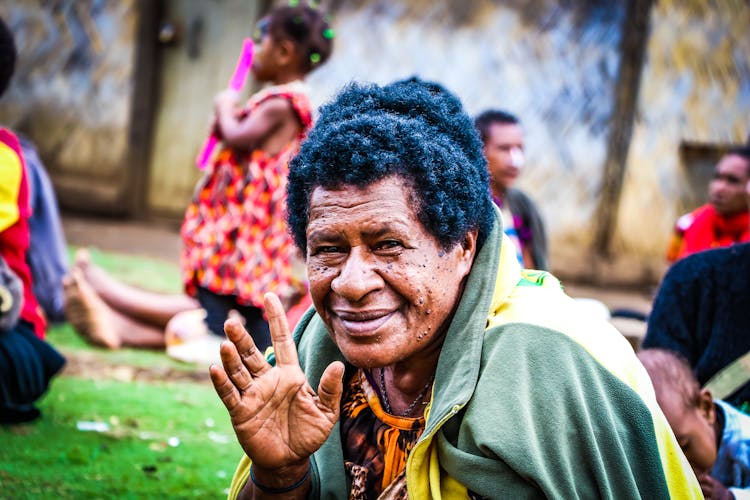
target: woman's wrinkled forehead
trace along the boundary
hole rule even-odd
[[[385,225],[399,227],[406,231],[409,227],[420,223],[416,211],[416,205],[413,201],[413,191],[408,182],[398,176],[389,176],[363,186],[349,185],[339,185],[334,188],[319,186],[313,189],[310,196],[308,226],[307,231],[308,237],[312,232],[335,225],[357,223],[362,229]]]

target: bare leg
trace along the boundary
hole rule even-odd
[[[117,280],[95,264],[91,262],[87,251],[82,249],[77,252],[74,267],[80,270],[84,278],[99,297],[112,309],[139,322],[145,323],[163,330],[171,318],[180,312],[200,308],[200,304],[189,296],[182,294],[171,294],[152,292],[128,285]]]
[[[165,347],[165,342],[163,329],[136,321],[109,307],[86,281],[80,269],[74,268],[70,275],[65,278],[63,283],[64,289],[66,317],[77,331],[93,344],[111,349],[115,349],[126,346],[133,347],[158,349]]]

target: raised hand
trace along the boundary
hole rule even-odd
[[[256,347],[251,337],[240,323],[229,319],[225,325],[225,332],[229,340],[223,343],[220,351],[223,367],[211,365],[210,374],[215,390],[228,410],[239,443],[253,462],[253,467],[268,470],[294,469],[297,464],[304,463],[325,442],[339,416],[339,408],[343,387],[344,364],[335,362],[328,366],[321,378],[317,394],[309,385],[300,367],[297,353],[282,305],[275,294],[269,293],[263,298],[276,358],[276,366],[271,366]]]
[[[708,474],[702,474],[697,477],[706,500],[732,500],[734,496],[723,484]]]

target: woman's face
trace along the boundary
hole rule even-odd
[[[416,216],[410,190],[399,177],[389,177],[362,189],[350,185],[332,191],[319,187],[312,192],[310,203],[310,216],[307,228],[307,267],[312,299],[334,341],[347,359],[356,366],[367,368],[385,366],[438,352],[454,308],[460,296],[463,279],[470,272],[476,248],[476,231],[468,233],[465,241],[448,250],[443,250],[433,236],[425,229]]]

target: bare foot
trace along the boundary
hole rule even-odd
[[[91,279],[92,273],[97,273],[97,266],[92,263],[90,253],[87,248],[80,248],[75,252],[73,268],[75,269],[79,269],[84,279],[95,289],[97,288],[92,284]]]
[[[72,324],[75,330],[93,344],[110,349],[117,349],[121,347],[121,340],[118,336],[111,312],[108,307],[99,297],[85,279],[81,269],[74,267],[70,274],[63,279],[65,305],[64,309],[67,320]]]
[[[80,267],[85,270],[85,269],[91,261],[89,249],[85,248],[80,248],[75,252],[74,263],[75,267]]]

